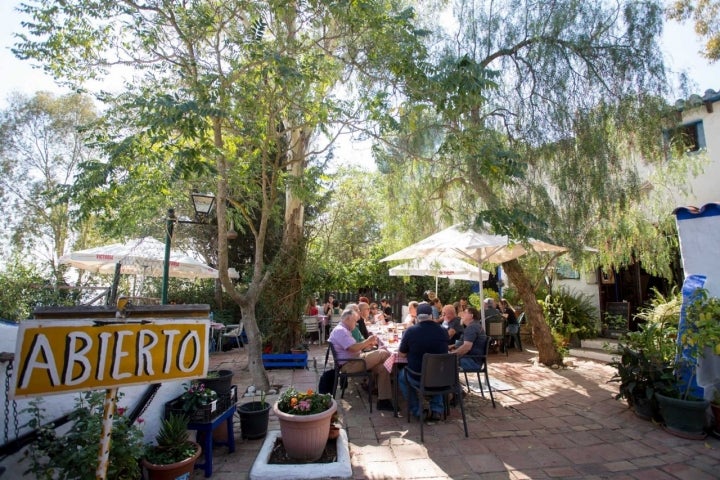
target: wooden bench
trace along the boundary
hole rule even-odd
[[[293,353],[287,354],[263,354],[262,357],[264,368],[307,368],[308,352],[304,353],[294,354]]]

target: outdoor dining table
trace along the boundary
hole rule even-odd
[[[407,362],[407,357],[399,355],[398,350],[400,343],[400,339],[396,331],[390,331],[383,325],[373,324],[368,327],[369,332],[377,336],[379,342],[378,347],[388,351],[391,355],[384,361],[384,366],[392,376],[393,380],[393,391],[394,417],[399,417],[398,407],[399,399],[399,371]]]

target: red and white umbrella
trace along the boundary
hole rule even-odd
[[[72,252],[60,258],[60,264],[68,264],[76,268],[102,274],[115,274],[116,264],[121,263],[120,274],[129,274],[162,277],[165,249],[164,243],[150,237],[131,239],[124,243],[118,243]],[[169,262],[169,275],[173,277],[190,279],[203,278],[218,278],[217,270],[192,257],[181,252],[171,250]],[[237,278],[238,274],[234,269],[230,269],[231,277]]]

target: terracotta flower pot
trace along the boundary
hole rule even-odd
[[[148,474],[149,480],[175,480],[179,478],[190,478],[194,469],[194,465],[196,461],[202,453],[202,449],[200,445],[195,442],[196,451],[193,456],[179,462],[165,465],[161,465],[150,463],[146,459],[142,459],[142,464]]]
[[[320,413],[309,415],[292,415],[280,411],[276,402],[272,409],[279,419],[282,442],[289,457],[302,461],[311,462],[317,460],[322,455],[328,440],[328,434],[332,417],[337,409],[337,402],[333,399],[329,409]]]

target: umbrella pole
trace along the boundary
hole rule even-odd
[[[483,283],[482,268],[482,263],[479,263],[479,290],[480,304],[481,322],[483,330],[486,330],[485,320],[484,299]]]

